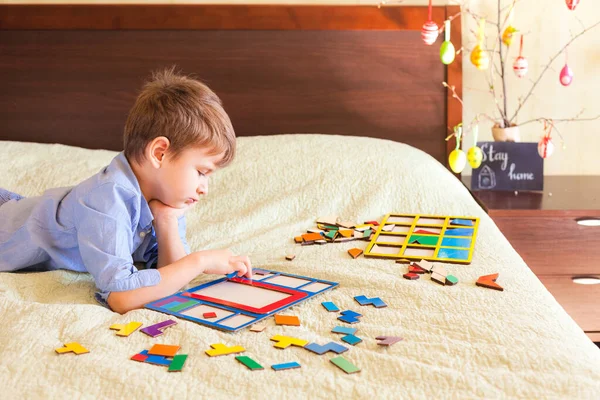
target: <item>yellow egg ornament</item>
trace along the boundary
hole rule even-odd
[[[489,66],[489,56],[487,51],[483,50],[484,42],[484,37],[485,19],[481,19],[479,28],[478,37],[478,43],[471,52],[470,59],[473,64],[477,69],[482,70],[486,70]]]
[[[478,125],[473,126],[474,145],[467,151],[467,159],[470,165],[474,169],[480,168],[482,161],[483,157],[483,153],[481,148],[477,146],[478,130]]]
[[[518,30],[511,25],[504,30],[504,31],[502,35],[502,41],[506,46],[510,46],[511,45],[514,33]]]
[[[458,125],[454,127],[454,135],[456,138],[456,148],[450,153],[448,161],[450,167],[453,172],[458,174],[462,172],[465,167],[467,162],[467,158],[464,152],[460,148],[461,139],[462,133],[462,124],[458,124]]]
[[[447,65],[451,64],[454,60],[456,51],[454,46],[450,40],[450,21],[446,19],[445,24],[445,39],[440,48],[440,58],[443,64]]]

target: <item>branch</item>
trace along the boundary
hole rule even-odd
[[[548,118],[542,117],[534,119],[529,120],[523,123],[519,124],[519,126],[522,126],[532,122],[539,122],[543,121],[552,122],[573,122],[588,121],[592,121],[600,119],[600,114],[595,117],[589,118],[574,118],[562,119]]]
[[[511,116],[510,121],[511,124],[518,114],[520,110],[527,100],[531,95],[533,91],[544,75],[556,58],[562,54],[569,45],[586,32],[594,28],[599,25],[600,25],[600,21],[599,21],[585,29],[575,36],[571,38],[572,39],[554,55],[541,73],[538,78],[535,82],[523,101],[519,106],[512,117]]]

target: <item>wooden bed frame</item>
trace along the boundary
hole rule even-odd
[[[442,85],[445,80],[462,95],[462,60],[460,55],[448,68],[439,61],[440,37],[434,46],[423,45],[419,31],[427,16],[427,7],[254,5],[0,5],[0,140],[53,142],[90,148],[121,150],[123,124],[137,93],[152,70],[175,65],[184,73],[191,74],[204,81],[220,96],[239,136],[291,133],[314,133],[369,136],[403,142],[423,150],[446,165],[447,155],[455,143],[443,141],[453,126],[462,120],[462,107]],[[433,8],[433,19],[438,23],[460,11],[458,6],[438,6]],[[461,49],[460,19],[452,24],[455,48]]]

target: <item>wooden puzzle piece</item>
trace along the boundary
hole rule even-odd
[[[214,312],[207,312],[203,313],[203,318],[209,319],[218,317],[216,316],[218,315]]]
[[[488,288],[500,291],[501,291],[505,290],[499,285],[495,282],[499,276],[499,272],[494,274],[480,276],[475,285]]]
[[[164,366],[170,366],[172,360],[170,360],[163,356],[155,355],[148,355],[144,362],[147,363]]]
[[[294,260],[296,256],[292,254],[287,255],[285,256],[286,260],[291,261],[293,261]]]
[[[433,246],[437,245],[439,238],[436,236],[434,236],[412,235],[409,240],[409,243],[417,243],[423,245],[429,245]]]
[[[437,265],[437,264],[433,266],[431,270],[432,273],[436,273],[440,275],[447,276],[447,272],[443,266],[441,265]]]
[[[363,295],[359,295],[361,296],[355,296],[354,299],[362,306],[368,305],[372,305],[377,308],[387,307],[387,304],[380,299],[379,297],[369,298]]]
[[[336,333],[348,335],[352,335],[357,332],[357,328],[344,327],[340,326],[337,326],[333,328],[331,332],[334,333]]]
[[[269,273],[271,272],[262,269],[253,269],[253,274],[256,275],[260,275],[262,276],[271,274]]]
[[[374,221],[365,221],[364,224],[369,224],[375,226],[379,226],[379,222],[372,220]]]
[[[182,369],[188,356],[189,355],[181,354],[179,355],[175,355],[169,366],[168,371],[169,372],[180,372]]]
[[[446,276],[440,274],[436,272],[432,272],[431,276],[431,280],[432,280],[437,283],[443,285],[445,285],[446,280]]]
[[[284,370],[289,369],[300,368],[301,366],[299,363],[295,362],[287,362],[289,363],[284,363],[276,364],[272,365],[271,368],[276,371]]]
[[[362,317],[362,315],[353,311],[349,310],[348,310],[341,312],[341,315],[337,319],[350,324],[351,324],[360,322],[358,318]]]
[[[426,230],[427,229],[419,229],[413,232],[415,234],[438,234],[438,232]]]
[[[305,345],[309,343],[308,341],[292,337],[285,336],[279,335],[278,335],[271,337],[270,340],[277,342],[274,346],[274,347],[284,349],[292,345],[300,347],[304,347]]]
[[[298,326],[300,325],[300,321],[298,317],[296,316],[289,316],[285,315],[275,314],[274,316],[276,325],[285,325]]]
[[[447,228],[445,233],[446,235],[457,236],[472,236],[474,230],[471,228]]]
[[[249,357],[247,356],[237,356],[234,358],[249,369],[254,371],[255,370],[263,370],[264,368],[258,363]]]
[[[143,351],[131,357],[131,361],[132,360],[140,362],[145,362],[148,357],[148,352],[147,350],[143,350]]]
[[[314,242],[314,241],[322,239],[323,237],[321,234],[317,233],[309,233],[301,235],[305,243],[306,242]]]
[[[360,256],[363,252],[363,250],[356,248],[351,248],[353,249],[349,249],[348,252],[352,257],[354,259],[355,259]]]
[[[177,352],[180,348],[180,346],[176,345],[175,345],[154,344],[152,347],[148,352],[149,355],[158,355],[168,357],[174,357]]]
[[[140,330],[141,332],[152,337],[156,337],[162,335],[167,328],[173,326],[177,324],[177,322],[169,319],[169,320],[164,321],[147,327]]]
[[[338,231],[341,237],[348,238],[352,238],[353,236],[353,230],[347,229],[341,229]]]
[[[426,271],[417,265],[415,264],[411,264],[408,268],[408,273],[420,274],[424,274],[428,271]]]
[[[409,273],[411,272],[404,274],[403,277],[408,280],[416,280],[420,278],[420,276],[419,275],[415,273]]]
[[[354,346],[355,345],[363,341],[362,340],[362,339],[352,334],[348,334],[350,335],[343,336],[341,339],[341,340]]]
[[[322,217],[318,218],[316,222],[318,224],[330,225],[335,226],[337,225],[338,217],[339,216],[332,215],[334,216],[330,216]]]
[[[355,227],[355,224],[351,222],[347,221],[343,221],[345,222],[338,222],[337,225],[344,228],[351,229]]]
[[[419,267],[427,272],[431,272],[432,269],[434,265],[433,263],[426,260],[421,260],[417,262],[414,262],[413,265],[415,265]]]
[[[338,354],[342,353],[348,350],[348,348],[337,343],[333,342],[330,342],[324,345],[320,345],[316,343],[311,343],[304,346],[304,348],[310,351],[320,355],[330,351],[334,352]]]
[[[322,306],[329,312],[338,312],[339,310],[339,308],[332,302],[321,302]]]
[[[448,285],[452,286],[457,284],[458,283],[458,279],[455,276],[451,275],[447,275],[446,278],[446,285]]]
[[[221,343],[211,344],[212,350],[205,350],[206,354],[212,357],[224,355],[244,352],[245,348],[241,346],[233,346],[229,347]]]
[[[390,346],[398,342],[403,340],[403,338],[394,336],[379,336],[375,339],[378,340],[377,344],[383,346]]]
[[[78,355],[89,353],[89,350],[81,345],[77,342],[69,342],[71,343],[66,343],[62,348],[58,348],[54,350],[59,354],[62,354],[72,352]]]
[[[296,243],[301,243],[303,242],[303,238],[301,236],[298,236],[294,237],[295,244]]]
[[[226,278],[228,279],[232,279],[236,277],[238,273],[238,271],[234,271],[228,274],[226,274]]]
[[[267,324],[254,324],[250,329],[250,331],[257,332],[262,332],[267,326]]]
[[[114,330],[118,330],[118,332],[116,332],[116,335],[124,337],[128,336],[134,332],[140,327],[143,325],[141,322],[137,322],[133,321],[134,322],[130,322],[127,324],[114,324],[110,326],[110,329]]]
[[[341,369],[348,374],[350,374],[355,373],[360,371],[360,368],[357,367],[349,361],[342,356],[338,356],[331,359],[329,360],[336,366]]]
[[[450,221],[451,226],[452,225],[459,225],[468,226],[472,226],[474,225],[474,221],[465,219],[454,219]]]

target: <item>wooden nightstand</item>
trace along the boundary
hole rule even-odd
[[[555,298],[595,343],[600,341],[600,226],[583,226],[577,223],[578,218],[600,218],[600,176],[547,176],[544,182],[545,192],[517,192],[471,191],[474,197],[487,212],[512,245]],[[599,284],[586,285],[573,283],[573,278],[588,277],[597,278]],[[462,181],[470,189],[470,176],[462,177]]]

